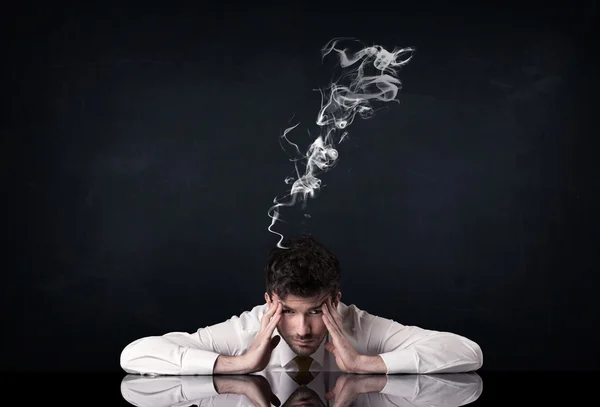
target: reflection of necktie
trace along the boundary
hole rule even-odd
[[[305,385],[309,383],[313,380],[313,376],[309,369],[312,363],[313,359],[309,356],[296,356],[293,360],[296,365],[298,369],[297,373],[293,376],[293,380],[300,385]]]

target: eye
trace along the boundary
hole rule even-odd
[[[290,313],[294,311],[291,310],[283,310],[283,313]]]
[[[315,310],[311,311],[313,314],[318,314],[322,313],[322,310]]]

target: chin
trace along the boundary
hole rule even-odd
[[[311,347],[306,347],[300,346],[292,340],[291,341],[286,338],[285,340],[289,347],[297,354],[303,356],[307,356],[312,354],[317,351],[320,345],[323,340],[323,338],[314,342]]]
[[[294,348],[294,352],[298,355],[303,356],[307,356],[311,355],[316,352],[316,350],[319,348],[315,347],[314,349],[300,348]]]
[[[297,355],[307,356],[312,354],[316,352],[320,344],[320,341],[313,346],[309,347],[305,347],[293,346],[293,349]]]

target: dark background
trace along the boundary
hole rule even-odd
[[[399,104],[390,104],[369,120],[358,120],[349,128],[351,137],[339,145],[339,165],[322,177],[325,186],[307,206],[308,219],[297,209],[281,213],[289,222],[275,228],[286,235],[309,232],[336,252],[343,266],[342,301],[402,323],[459,333],[477,341],[484,350],[484,370],[598,369],[599,300],[596,291],[598,174],[591,135],[596,133],[598,82],[592,31],[597,13],[596,2],[456,4],[419,3],[379,2],[281,6],[191,4],[191,9],[171,3],[116,7],[103,3],[45,5],[26,1],[5,10],[3,157],[6,190],[4,239],[7,250],[1,296],[3,341],[0,366],[8,370],[119,370],[119,353],[126,344],[142,336],[194,330],[226,319],[263,302],[263,263],[279,237],[268,232],[268,207],[289,187],[282,181],[294,171],[277,138],[290,124],[302,123],[290,137],[305,149],[313,136],[321,95],[313,90],[328,85],[334,65],[321,61],[320,48],[333,37],[350,36],[388,48],[415,46],[415,58],[398,74],[403,83]]]

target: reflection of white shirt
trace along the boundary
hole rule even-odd
[[[271,371],[266,369],[259,373],[258,373],[266,378],[270,384],[273,392],[279,399],[283,405],[299,386],[286,372],[278,371]],[[319,371],[314,373],[314,379],[306,385],[318,395],[324,405],[328,405],[324,395],[329,391],[332,390],[335,384],[335,379],[343,372],[331,372]]]
[[[358,395],[355,405],[365,406],[416,407],[458,407],[474,402],[479,398],[482,392],[482,379],[475,373],[462,373],[460,374],[425,375],[397,375],[387,376],[387,385],[378,393],[364,393]],[[208,406],[255,406],[246,396],[234,394],[218,394],[214,388],[212,376],[163,376],[153,377],[134,375],[127,375],[121,383],[121,392],[124,399],[138,407],[187,407],[193,404],[203,407]],[[283,405],[299,386],[287,374],[280,371],[265,374],[273,392]],[[335,387],[337,379],[344,373],[338,372],[320,372],[307,386],[317,394],[325,406],[334,404],[325,400],[324,395]]]
[[[392,320],[372,315],[352,305],[348,306],[340,302],[337,308],[343,319],[344,331],[351,344],[359,354],[372,356],[380,355],[387,367],[387,374],[406,373],[426,374],[436,373],[467,372],[479,369],[483,363],[482,351],[476,342],[456,334],[423,329],[415,326],[406,326]],[[171,375],[211,375],[218,355],[239,356],[246,352],[260,328],[260,319],[269,307],[266,303],[220,323],[202,328],[194,333],[174,332],[159,336],[146,337],[134,341],[123,349],[120,360],[121,366],[128,373]],[[296,355],[282,339],[273,351],[267,370],[293,371],[297,369],[292,360]],[[314,361],[311,366],[310,371],[328,371],[339,370],[332,354],[324,349],[324,342],[312,356]],[[276,328],[273,335],[279,335]]]

